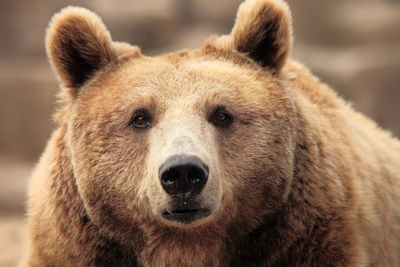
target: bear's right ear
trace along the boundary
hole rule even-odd
[[[92,77],[94,73],[110,62],[117,58],[117,53],[113,47],[111,38],[109,33],[99,17],[97,15],[86,9],[78,7],[68,7],[53,16],[47,31],[46,38],[46,46],[47,54],[51,63],[63,86],[70,89],[71,93],[75,97],[80,87]]]

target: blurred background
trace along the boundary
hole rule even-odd
[[[53,127],[51,116],[54,110],[55,96],[58,90],[57,81],[47,61],[44,49],[44,36],[48,21],[55,12],[68,5],[85,6],[101,16],[115,40],[124,41],[141,46],[144,53],[150,55],[186,48],[195,48],[200,46],[205,38],[211,34],[224,34],[230,32],[240,0],[120,0],[116,1],[100,0],[94,1],[30,0],[1,0],[0,19],[0,98],[0,266],[14,266],[22,254],[25,235],[24,225],[24,205],[29,174],[43,149]],[[400,137],[400,0],[341,0],[331,1],[309,0],[287,0],[293,13],[295,39],[293,57],[308,66],[314,73],[362,112],[373,118],[384,128]]]

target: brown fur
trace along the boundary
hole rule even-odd
[[[60,109],[56,117],[60,125],[53,134],[31,180],[28,205],[30,243],[29,252],[23,262],[23,266],[370,266],[400,266],[400,142],[352,108],[302,66],[288,58],[291,45],[291,25],[289,9],[281,0],[248,0],[240,7],[235,25],[230,35],[210,38],[202,48],[153,57],[143,56],[137,47],[111,41],[110,35],[98,17],[87,10],[71,7],[54,16],[48,31],[46,44],[48,55],[62,86]],[[169,221],[160,216],[163,209],[171,209],[175,202],[161,188],[157,175],[158,169],[167,157],[179,153],[197,154],[209,167],[210,173],[206,186],[195,201],[210,209],[211,215],[187,225]],[[233,115],[233,123],[225,128],[217,128],[207,120],[215,108],[222,105]],[[135,130],[129,123],[134,112],[145,107],[152,115],[151,129]]]

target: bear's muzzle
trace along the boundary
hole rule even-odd
[[[190,223],[201,218],[208,216],[211,212],[209,210],[198,207],[194,200],[195,197],[200,194],[208,180],[209,170],[207,165],[205,165],[199,157],[191,155],[178,154],[169,157],[162,165],[159,170],[159,174],[160,182],[164,191],[172,198],[174,204],[172,210],[163,212],[162,216],[167,219],[184,223]]]

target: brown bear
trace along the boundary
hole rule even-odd
[[[48,56],[61,85],[60,106],[55,116],[58,124],[31,179],[28,204],[29,250],[23,262],[23,266],[400,266],[400,142],[350,106],[300,64],[288,58],[292,45],[291,17],[287,6],[282,0],[247,0],[240,6],[234,27],[230,35],[210,37],[200,49],[183,51],[152,57],[143,56],[138,47],[113,41],[99,17],[84,8],[69,7],[54,16],[47,31],[46,44]]]

